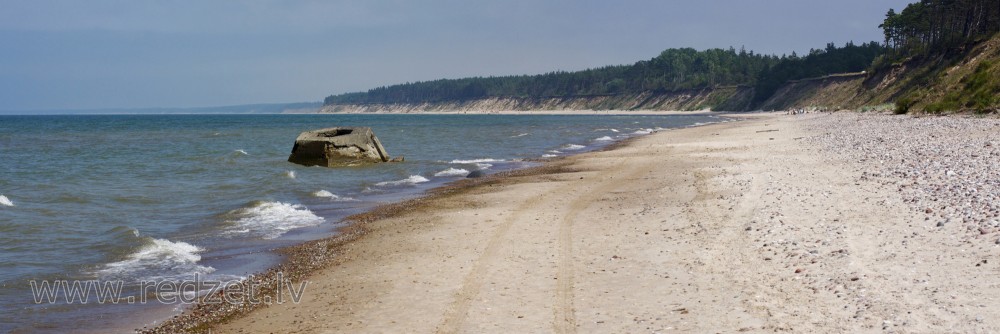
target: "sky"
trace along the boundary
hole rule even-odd
[[[264,1],[189,0],[155,1],[113,0],[0,0],[0,110],[32,110],[214,106],[243,104],[321,101],[325,96],[398,83],[473,76],[532,74],[632,63],[653,58],[666,48],[690,47],[698,49],[735,47],[770,54],[806,53],[810,48],[823,48],[828,43],[882,41],[882,32],[877,28],[889,8],[900,9],[913,0],[725,0],[652,1],[528,0],[490,1],[468,0]]]

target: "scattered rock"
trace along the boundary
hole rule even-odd
[[[951,116],[947,117],[924,117],[894,116],[872,113],[845,113],[834,117],[817,119],[808,126],[820,134],[806,138],[812,143],[817,144],[827,152],[858,164],[859,172],[857,184],[866,183],[897,190],[904,201],[916,212],[924,212],[928,221],[942,220],[936,226],[958,224],[958,237],[972,240],[981,238],[984,226],[987,235],[996,232],[1000,227],[991,225],[990,220],[1000,216],[1000,181],[996,180],[994,165],[1000,155],[1000,135],[996,131],[998,124],[974,117]]]

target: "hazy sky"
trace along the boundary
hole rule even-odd
[[[365,90],[377,86],[414,81],[471,76],[530,74],[630,63],[654,57],[667,47],[711,48],[745,47],[756,52],[781,54],[824,47],[827,42],[883,40],[878,26],[888,8],[900,9],[913,0],[797,0],[582,1],[578,0],[452,1],[219,1],[0,0],[0,110],[209,106],[256,103],[318,101],[330,94]]]

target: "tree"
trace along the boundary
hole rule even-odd
[[[953,47],[966,43],[974,42],[981,38],[990,36],[1000,31],[1000,1],[994,0],[923,0],[909,5],[897,14],[892,8],[888,11],[883,22],[879,27],[883,29],[886,47],[890,49],[893,56],[897,58],[930,53],[944,52]]]

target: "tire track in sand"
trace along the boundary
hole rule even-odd
[[[516,222],[527,221],[525,214],[534,210],[530,209],[545,205],[556,206],[560,205],[552,203],[552,199],[561,199],[574,192],[583,194],[572,199],[568,207],[568,212],[559,223],[558,240],[558,258],[557,282],[553,315],[553,330],[558,333],[575,333],[576,327],[573,286],[574,266],[572,225],[579,215],[600,197],[606,194],[622,180],[621,175],[605,178],[589,189],[573,189],[581,187],[578,183],[571,181],[564,185],[528,198],[513,210],[511,215],[494,231],[482,253],[474,263],[469,273],[464,279],[452,305],[445,312],[444,318],[435,332],[442,333],[456,333],[460,331],[467,317],[472,303],[479,294],[488,270],[496,260],[499,251],[509,231]],[[624,179],[632,179],[645,170],[655,170],[649,166],[634,166]],[[621,170],[623,163],[609,170]]]
[[[491,266],[504,239],[515,222],[522,220],[522,216],[532,208],[545,203],[544,198],[559,198],[552,193],[561,193],[565,188],[570,188],[571,184],[560,187],[555,190],[546,191],[541,194],[530,197],[515,208],[512,213],[501,225],[497,227],[480,256],[476,259],[470,272],[464,279],[461,287],[457,294],[451,307],[446,310],[443,321],[437,328],[437,333],[457,333],[461,328],[468,313],[472,301],[479,295],[487,269]]]
[[[574,303],[574,261],[572,228],[577,217],[603,196],[611,192],[613,188],[621,187],[621,182],[635,179],[646,170],[653,171],[650,166],[637,164],[632,166],[626,175],[616,175],[619,179],[615,180],[615,176],[608,176],[598,183],[591,189],[584,190],[584,195],[574,198],[569,207],[569,213],[565,215],[560,223],[559,234],[559,259],[556,295],[556,304],[554,310],[553,331],[557,333],[575,333],[577,328]],[[620,163],[608,170],[613,171],[622,170],[624,163]]]

